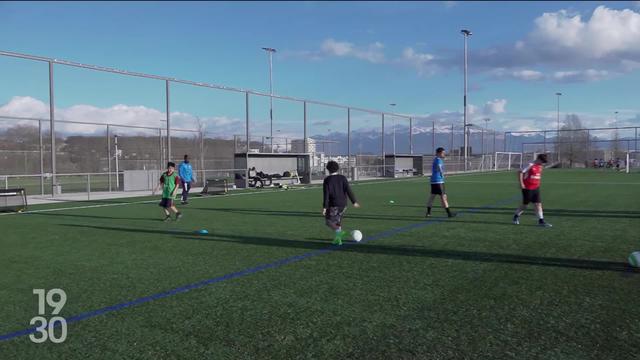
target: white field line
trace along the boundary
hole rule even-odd
[[[640,185],[640,182],[587,182],[555,181],[543,181],[543,184],[573,184],[596,185],[606,185],[610,186],[623,185]],[[490,184],[518,184],[517,178],[513,181],[479,181],[457,180],[453,180],[447,182],[449,183],[467,183]]]
[[[153,203],[159,202],[156,199],[152,200],[125,202],[108,204],[88,205],[57,208],[24,211],[21,213],[16,212],[4,213],[0,213],[0,216],[4,216],[22,214],[27,214],[58,211],[69,210],[86,209],[108,207]],[[222,196],[200,197],[194,197],[189,200],[224,198],[234,196],[257,195],[261,195],[270,194],[275,192],[308,190],[321,188],[321,185],[312,185],[310,186],[305,186],[301,188],[292,188],[289,190],[278,190],[266,192],[247,192],[232,194],[227,194]],[[379,181],[367,181],[351,184],[354,185],[369,185],[401,181],[416,180],[420,178],[404,178],[400,179]]]
[[[89,205],[68,207],[45,209],[25,211],[21,213],[14,212],[6,213],[0,213],[0,216],[37,213],[70,210],[85,209],[120,206],[153,203],[159,202],[155,198],[154,200],[150,200],[127,202],[108,204]],[[270,194],[275,192],[290,191],[298,191],[316,189],[321,187],[321,185],[310,185],[300,188],[292,188],[289,190],[278,190],[267,192],[246,192],[215,197],[195,197],[190,200],[204,199],[223,198],[233,196],[258,195]],[[420,180],[424,181],[428,181],[429,176],[424,176],[420,177],[409,177],[390,180],[374,181],[365,181],[352,183],[353,186],[372,185],[403,181],[416,181]],[[455,174],[449,175],[452,177],[458,177],[472,175],[478,175],[493,174],[496,172],[487,172],[483,173],[475,173]],[[494,182],[486,182],[490,184]]]

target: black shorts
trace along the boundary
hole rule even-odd
[[[169,198],[162,198],[159,204],[159,206],[165,208],[165,209],[170,208],[173,206],[173,199]]]
[[[431,194],[436,195],[444,195],[446,194],[445,187],[444,183],[441,183],[437,184],[431,184]]]
[[[341,226],[342,218],[345,212],[345,207],[329,207],[326,211],[325,216],[327,226],[328,225],[332,225]]]
[[[523,200],[523,204],[536,203],[541,203],[541,197],[539,187],[538,189],[530,190],[526,189],[522,189]]]

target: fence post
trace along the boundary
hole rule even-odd
[[[55,197],[55,189],[57,181],[56,178],[56,152],[55,129],[55,112],[54,93],[53,62],[49,61],[49,104],[50,126],[51,159],[52,181],[52,197]]]
[[[384,113],[381,114],[382,126],[382,137],[381,135],[382,140],[381,144],[382,148],[381,150],[382,154],[382,177],[386,177],[386,164],[385,143],[384,139],[385,135],[385,118]]]
[[[245,188],[249,188],[249,167],[248,165],[250,145],[250,135],[249,124],[250,120],[249,109],[250,104],[249,99],[249,92],[245,92],[245,118],[246,134],[247,146],[245,156],[246,161],[245,166]]]
[[[107,147],[108,165],[108,180],[109,192],[113,191],[112,190],[112,186],[111,161],[111,152],[110,131],[110,127],[108,124],[106,130],[107,143]]]
[[[347,108],[347,143],[348,157],[347,161],[348,165],[348,172],[347,177],[351,177],[351,181],[355,181],[355,176],[354,178],[353,173],[351,165],[351,121],[350,108]]]
[[[166,127],[167,137],[166,139],[167,161],[171,161],[171,146],[170,123],[170,85],[169,80],[165,80],[166,92]]]
[[[43,148],[42,127],[42,120],[38,120],[39,141],[40,163],[40,184],[41,196],[44,196],[44,159]]]
[[[87,175],[87,200],[90,200],[91,187],[90,183],[91,179],[91,175],[89,172]]]

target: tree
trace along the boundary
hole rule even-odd
[[[588,154],[589,138],[587,130],[582,130],[583,128],[580,118],[574,114],[568,114],[565,119],[564,125],[562,126],[559,139],[559,149],[561,157],[560,161],[565,164],[567,161],[570,168],[577,164],[582,164],[588,161]]]

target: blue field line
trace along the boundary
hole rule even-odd
[[[217,283],[249,275],[266,270],[277,268],[338,250],[342,248],[352,246],[357,243],[350,242],[340,246],[334,245],[302,254],[289,257],[265,264],[260,265],[224,275],[190,284],[159,293],[105,307],[66,318],[67,324],[70,324],[105,314],[183,293]],[[369,242],[392,236],[401,233],[428,226],[445,222],[448,218],[436,218],[392,229],[367,237],[360,242],[362,243]],[[36,327],[32,327],[25,329],[1,335],[0,336],[0,341],[7,341],[20,337],[36,333]],[[493,204],[471,209],[458,213],[458,216],[475,213],[482,210],[507,204],[514,201],[516,197],[512,197]]]

